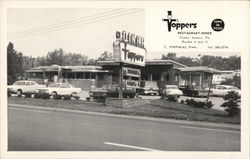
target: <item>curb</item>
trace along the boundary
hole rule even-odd
[[[7,105],[11,107],[17,107],[29,109],[42,110],[52,111],[65,112],[77,113],[84,114],[97,115],[113,117],[117,117],[129,119],[145,120],[150,121],[166,122],[171,123],[185,124],[190,125],[207,126],[220,127],[227,128],[231,128],[240,130],[241,129],[241,125],[228,124],[224,123],[215,123],[200,121],[191,121],[174,119],[158,118],[151,117],[135,116],[122,115],[97,112],[92,112],[81,110],[74,110],[63,108],[57,108],[38,106],[27,105],[17,104],[11,104],[11,103]]]

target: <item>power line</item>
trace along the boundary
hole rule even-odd
[[[116,9],[114,10],[108,11],[95,14],[91,15],[92,16],[87,16],[83,17],[68,21],[66,21],[59,23],[45,26],[33,28],[28,30],[21,31],[13,33],[8,33],[9,35],[16,34],[23,34],[31,32],[41,31],[54,28],[70,25],[74,25],[75,24],[80,23],[86,19],[90,19],[90,20],[95,17],[100,17],[107,16],[111,14],[115,14],[121,12],[125,12],[120,9]],[[114,13],[114,11],[115,11],[117,10],[119,11]],[[127,11],[129,10],[124,10]]]
[[[55,24],[48,25],[34,28],[22,31],[20,31],[12,33],[7,33],[11,35],[12,34],[16,34],[28,32],[35,30],[34,31],[45,28],[49,28],[62,25],[67,25],[67,23],[73,23],[79,20],[85,19],[88,18],[97,16],[111,12],[116,11],[114,10],[119,10],[121,9],[117,9],[113,10],[104,12],[102,12],[88,16],[83,17],[74,19],[72,20],[62,22]]]
[[[79,26],[80,25],[89,24],[102,21],[115,18],[119,16],[125,15],[126,14],[130,14],[142,11],[142,9],[139,10],[137,10],[130,12],[124,13],[117,15],[100,19],[92,19],[92,21],[88,22],[84,22],[84,21],[79,24],[76,25],[76,24],[70,26],[66,26],[62,28],[56,28],[52,30],[47,30],[49,31],[44,30],[43,32],[39,31],[41,32],[29,33],[25,33],[29,35],[23,35],[23,36],[21,35],[11,38],[8,39],[17,39],[22,38],[29,37],[41,34],[43,34],[56,31],[63,30],[70,28]],[[89,21],[88,19],[87,21]]]

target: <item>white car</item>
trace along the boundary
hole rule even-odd
[[[234,91],[240,95],[241,95],[241,92],[239,88],[233,86],[227,85],[217,85],[213,87],[211,87],[210,91],[211,89],[211,94],[214,96],[225,96],[228,92],[233,91]],[[205,88],[208,89],[210,88]]]
[[[169,98],[176,100],[181,96],[183,95],[183,92],[179,89],[177,85],[164,85],[163,87],[162,94],[162,98],[164,99],[166,98],[171,99]]]
[[[159,89],[156,82],[154,81],[144,81],[146,82],[142,82],[144,86],[143,90],[143,94],[148,95],[155,95],[155,96],[159,94]]]
[[[53,83],[49,84],[47,88],[43,88],[37,89],[36,93],[39,94],[49,95],[54,98],[56,98],[58,96],[65,96],[76,97],[78,93],[79,94],[80,94],[82,90],[80,89],[82,88],[75,88],[71,85],[67,83]]]
[[[47,85],[42,85],[38,84],[34,81],[19,80],[21,81],[17,81],[12,85],[7,86],[8,90],[9,93],[12,94],[17,94],[17,96],[21,96],[23,94],[27,96],[30,96],[35,93],[35,91],[39,88],[45,88],[46,86]]]

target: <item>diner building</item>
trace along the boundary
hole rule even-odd
[[[139,66],[134,66],[127,64],[123,64],[123,87],[127,88],[130,87],[136,88],[140,88],[140,81],[155,81],[160,89],[165,85],[176,85],[180,87],[187,86],[191,87],[195,87],[201,89],[208,87],[209,82],[212,78],[213,74],[219,73],[219,71],[215,69],[202,66],[194,67],[188,67],[180,63],[176,62],[172,60],[150,60],[145,62],[145,67]],[[69,83],[73,86],[82,88],[83,91],[89,91],[93,87],[101,87],[104,85],[119,85],[119,73],[120,63],[113,61],[99,61],[97,66],[60,66],[56,65],[48,66],[41,66],[27,70],[28,75],[28,79],[35,81],[39,83],[48,84],[54,82],[65,82]]]

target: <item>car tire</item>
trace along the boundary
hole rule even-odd
[[[53,99],[57,99],[57,93],[56,92],[52,92],[51,95],[51,96]]]
[[[18,89],[20,90],[17,90],[17,97],[21,97],[22,95],[22,90]]]

